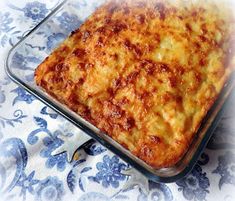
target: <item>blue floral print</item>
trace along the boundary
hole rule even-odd
[[[0,87],[0,106],[1,108],[1,104],[4,103],[6,98],[5,95],[4,91],[1,89],[1,85]]]
[[[64,29],[69,32],[76,30],[81,24],[83,22],[78,18],[79,17],[73,14],[68,14],[68,12],[63,12],[61,16],[58,17],[58,21],[60,22],[60,26],[63,30]]]
[[[1,81],[0,79],[0,85],[9,85],[11,82],[10,78],[8,76],[4,76],[2,79]]]
[[[103,153],[108,150],[99,144],[93,141],[89,142],[91,143],[87,143],[86,146],[85,144],[83,148],[85,152],[89,155],[94,156],[95,156]]]
[[[108,197],[105,195],[101,193],[95,192],[90,192],[88,193],[87,193],[81,196],[78,200],[79,201],[110,201],[109,197]]]
[[[212,172],[221,176],[219,183],[220,190],[224,183],[225,184],[230,184],[235,185],[235,154],[229,151],[230,152],[226,152],[225,155],[219,156],[218,159],[218,163],[219,161],[218,167]]]
[[[0,161],[0,195],[2,191],[3,193],[5,182],[6,184],[6,177],[7,177],[6,173],[6,169]]]
[[[96,165],[97,170],[98,168],[98,173],[96,174],[96,178],[98,181],[102,181],[102,186],[106,188],[110,186],[110,185],[114,188],[118,188],[119,186],[119,181],[124,181],[126,177],[126,176],[121,173],[121,169],[122,170],[126,169],[126,165],[124,163],[120,162],[119,163],[119,159],[116,155],[111,158],[107,155],[106,154],[103,158],[103,162],[98,162]]]
[[[33,1],[35,2],[30,2],[26,4],[24,8],[22,9],[24,13],[25,16],[32,19],[33,20],[43,20],[41,19],[45,18],[46,14],[48,13],[48,9],[47,9],[45,4],[43,3],[37,2],[39,1]]]
[[[35,200],[42,201],[58,201],[62,200],[62,198],[65,192],[64,187],[62,181],[61,181],[56,177],[52,177],[50,176],[45,179],[41,181],[35,190]]]
[[[19,65],[21,69],[26,70],[30,70],[32,69],[27,66],[28,62],[26,57],[25,57],[21,54],[17,52],[13,55],[12,61],[14,69],[15,68],[19,68]]]
[[[36,58],[38,57],[32,56],[25,56],[22,54],[18,52],[17,52],[13,55],[12,60],[12,67],[15,68],[23,70],[29,70],[33,71],[33,69],[31,68],[29,63],[39,64],[40,63],[40,59]]]
[[[16,93],[17,95],[14,99],[12,103],[12,105],[14,105],[18,102],[22,102],[21,101],[28,103],[26,104],[30,104],[35,100],[37,99],[32,95],[26,92],[23,88],[19,87],[17,87],[17,88],[11,91],[12,92]]]
[[[8,118],[1,116],[0,117],[0,127],[1,125],[4,129],[7,126],[15,127],[15,124],[18,123],[22,123],[22,120],[28,116],[24,115],[22,110],[16,110],[13,114],[14,117],[12,118]]]
[[[169,187],[167,185],[158,183],[155,183],[151,181],[149,181],[149,189],[150,191],[148,195],[147,195],[143,193],[140,194],[137,199],[138,199],[138,201],[171,201],[173,200],[173,196],[171,191]]]
[[[32,55],[27,54],[29,53],[23,53],[27,55],[23,55],[22,53],[17,52],[16,51],[12,57],[11,67],[19,70],[24,71],[25,76],[24,80],[25,78],[26,81],[33,82],[34,72],[34,67],[40,63],[41,59],[36,56]],[[27,70],[27,74],[25,73]]]
[[[86,182],[83,181],[85,181],[87,176],[86,177],[87,172],[91,171],[93,169],[90,167],[86,167],[81,170],[79,170],[79,166],[87,160],[85,159],[79,159],[81,160],[77,160],[74,164],[73,167],[69,173],[67,177],[67,183],[68,187],[72,193],[76,187],[78,183],[79,185],[79,187],[84,193],[85,191]]]
[[[20,196],[23,196],[24,201],[26,199],[26,195],[27,191],[32,194],[34,193],[34,187],[37,183],[38,185],[39,180],[35,179],[33,179],[35,174],[35,171],[31,172],[28,176],[24,173],[22,173],[22,174],[16,185],[16,186],[20,186],[21,188]]]
[[[81,0],[78,2],[73,3],[75,2],[71,2],[70,6],[71,5],[72,5],[74,9],[75,8],[78,9],[78,10],[85,6],[87,6],[87,1],[85,0]]]
[[[47,49],[51,51],[52,50],[61,42],[67,37],[62,33],[54,33],[48,37],[47,44]]]
[[[10,17],[10,13],[8,12],[4,13],[0,12],[0,35],[5,32],[9,32],[12,28],[11,29],[10,25],[13,21],[13,18]]]
[[[210,185],[209,179],[206,177],[206,173],[204,173],[203,174],[202,169],[197,163],[194,168],[190,174],[184,178],[176,182],[176,183],[179,187],[179,191],[183,191],[183,196],[188,200],[202,201],[206,199],[206,196],[209,191],[208,189]]]
[[[57,113],[56,113],[46,106],[45,106],[41,109],[40,113],[44,115],[48,115],[49,117],[53,119],[57,119],[58,115]]]
[[[51,154],[53,151],[64,143],[62,140],[57,137],[52,138],[50,137],[45,137],[43,140],[43,144],[47,147],[43,149],[42,149],[40,153],[41,156],[45,158],[47,158],[46,165],[46,167],[51,168],[52,168],[55,166],[57,166],[57,168],[59,171],[63,171],[66,167],[67,159],[66,153],[62,153],[58,155],[51,155]]]
[[[5,189],[5,191],[10,191],[16,186],[17,182],[20,178],[24,171],[28,161],[28,155],[27,150],[24,143],[21,139],[17,138],[9,138],[0,143],[0,155],[1,159],[6,158],[14,158],[16,167],[15,170],[15,174],[14,172],[13,178],[11,182],[6,184],[7,186]]]
[[[10,31],[14,30],[16,28],[13,26],[11,26],[12,21],[13,23],[13,18],[11,17],[9,12],[5,12],[5,13],[0,12],[0,36],[1,36],[0,40],[0,44],[3,48],[4,47],[8,40],[9,39],[7,35]],[[9,41],[11,41],[10,39]]]
[[[53,151],[64,143],[59,137],[58,139],[58,135],[60,135],[63,133],[59,130],[54,131],[52,134],[49,129],[48,131],[47,125],[47,121],[45,119],[38,117],[34,117],[35,122],[38,126],[39,128],[35,130],[34,130],[28,135],[28,139],[27,140],[29,144],[33,145],[37,143],[38,139],[37,135],[41,133],[45,133],[49,136],[47,136],[43,139],[43,143],[45,147],[40,152],[40,156],[44,158],[47,158],[46,165],[47,168],[52,168],[57,165],[57,170],[62,171],[66,168],[67,159],[67,155],[66,153],[62,153],[57,155],[50,155]]]

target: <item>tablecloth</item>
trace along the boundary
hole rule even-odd
[[[0,2],[0,130],[0,200],[71,200],[85,200],[90,201],[97,200],[102,201],[113,200],[152,200],[179,201],[190,200],[199,201],[203,200],[216,201],[235,201],[235,145],[234,141],[235,129],[235,110],[234,106],[235,100],[234,92],[228,103],[224,114],[206,149],[190,174],[174,183],[166,184],[149,181],[136,171],[134,177],[128,177],[122,172],[130,168],[128,164],[96,142],[90,142],[76,151],[76,145],[71,148],[71,139],[74,140],[74,136],[81,131],[20,87],[13,83],[7,76],[4,70],[4,61],[10,49],[58,5],[58,0],[39,1],[25,0],[21,1],[17,0],[8,1],[4,0]],[[59,20],[63,26],[77,26],[79,17],[64,12]],[[76,152],[71,163],[67,162],[67,153],[52,155],[53,151],[60,147],[64,148],[69,147]],[[51,45],[60,35],[47,36],[47,45]],[[34,58],[17,58],[27,65],[27,61]],[[77,7],[86,4],[86,0],[79,0]],[[148,185],[148,191],[144,188]]]

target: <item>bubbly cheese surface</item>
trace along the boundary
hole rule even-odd
[[[93,15],[88,18],[81,27],[72,33],[37,69],[35,73],[35,82],[53,96],[125,147],[138,157],[154,168],[169,167],[177,163],[187,150],[199,127],[201,122],[219,94],[232,71],[232,58],[234,54],[234,20],[227,10],[223,10],[222,6],[215,3],[185,3],[172,1],[148,0],[113,0],[107,2],[95,11]]]

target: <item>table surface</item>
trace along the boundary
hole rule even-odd
[[[90,201],[95,200],[103,201],[110,200],[163,200],[167,201],[176,200],[193,200],[198,201],[203,200],[220,201],[224,200],[229,201],[235,200],[235,158],[235,121],[235,110],[234,106],[235,96],[231,97],[224,114],[213,136],[204,152],[192,171],[189,175],[175,183],[167,184],[159,184],[149,181],[137,172],[134,171],[132,178],[121,173],[130,166],[115,155],[97,143],[91,143],[77,150],[71,163],[67,162],[67,154],[63,153],[53,156],[52,152],[58,148],[65,148],[72,150],[77,148],[68,143],[74,140],[74,136],[81,131],[76,128],[64,119],[14,83],[6,75],[4,69],[4,61],[11,47],[46,16],[58,2],[58,0],[39,1],[19,0],[8,1],[2,0],[0,4],[0,119],[0,200],[82,200]],[[63,13],[61,23],[68,22],[72,27],[78,18],[67,13]],[[53,42],[53,36],[48,36],[48,45]],[[80,5],[86,2],[81,0]],[[139,185],[133,187],[134,183]]]

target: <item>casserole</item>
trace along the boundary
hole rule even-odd
[[[8,74],[15,80],[32,92],[38,97],[58,111],[64,116],[84,130],[93,137],[122,157],[142,172],[151,177],[152,180],[166,182],[173,181],[187,172],[192,168],[193,163],[195,163],[196,159],[209,138],[212,127],[210,127],[211,122],[213,126],[216,122],[216,115],[221,108],[231,89],[233,82],[228,82],[221,94],[220,98],[215,103],[212,108],[211,106],[219,93],[212,95],[214,97],[207,108],[203,110],[201,117],[195,125],[193,136],[191,136],[187,139],[187,143],[183,143],[179,156],[173,156],[174,160],[166,162],[159,160],[155,160],[156,158],[150,160],[146,159],[147,164],[138,158],[145,159],[137,154],[133,155],[133,154],[103,132],[107,126],[101,127],[101,131],[85,120],[89,120],[93,124],[92,120],[87,119],[80,111],[80,116],[73,112],[67,107],[57,101],[58,97],[54,95],[56,99],[45,93],[45,91],[35,85],[32,80],[27,83],[25,78],[18,73],[12,72],[12,68],[9,66],[14,66],[14,59],[12,59],[17,52],[19,52],[19,48],[25,48],[25,45],[29,42],[30,38],[32,43],[37,41],[31,39],[38,36],[39,29],[43,27],[43,23],[42,23],[10,52],[6,65]],[[222,75],[221,83],[218,88],[221,90],[226,79],[231,72],[227,73],[224,79]],[[157,68],[163,69],[163,72],[168,70],[169,66],[165,66],[161,61]],[[59,12],[55,12],[44,21],[49,23]],[[40,84],[40,79],[47,77],[42,73],[37,75],[42,77],[36,81]],[[127,51],[130,46],[134,45],[125,41],[127,45]],[[50,73],[45,67],[41,67],[41,71],[45,70]],[[104,101],[104,105],[106,104],[109,109],[110,107],[109,103]],[[162,149],[156,153],[164,153],[164,149]],[[204,116],[204,121],[199,129],[201,121]],[[144,147],[145,144],[140,143],[139,147]],[[132,51],[136,54],[135,48],[133,46]],[[61,9],[66,8],[66,2]],[[158,18],[161,18],[161,14],[158,13]],[[33,70],[37,67],[34,63]],[[46,91],[52,94],[53,91]],[[76,38],[76,33],[72,35]],[[70,102],[66,102],[67,106]],[[79,51],[76,52],[80,55]],[[149,67],[146,63],[145,66]],[[165,72],[168,76],[169,73]],[[206,112],[210,109],[209,113]],[[128,120],[129,116],[125,119]],[[56,83],[59,83],[58,79]],[[211,94],[207,95],[211,97]],[[178,148],[173,150],[179,150]],[[72,108],[73,105],[69,107]],[[193,86],[195,83],[192,83]],[[50,58],[46,60],[50,60]]]

